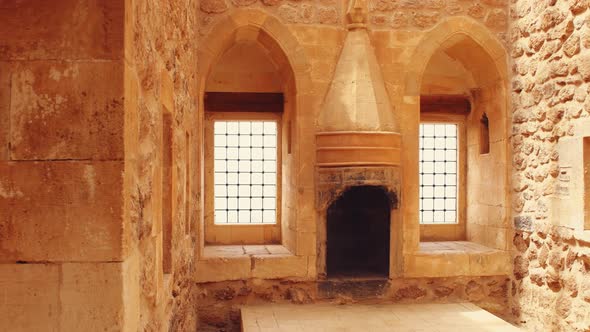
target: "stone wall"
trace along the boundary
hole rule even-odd
[[[0,296],[4,299],[0,305],[0,331],[72,331],[81,329],[107,331],[195,331],[196,319],[191,300],[191,277],[197,212],[194,203],[198,201],[196,181],[187,181],[187,167],[198,168],[196,162],[187,161],[188,141],[199,135],[187,128],[195,128],[196,96],[196,53],[197,5],[192,1],[59,0],[50,2],[38,1],[0,2],[0,191]],[[173,213],[169,249],[163,246],[161,161],[162,137],[162,114],[165,107],[171,115],[173,146]],[[165,250],[172,259],[164,275],[163,260]],[[197,152],[191,152],[190,157],[196,159]]]
[[[126,223],[129,227],[128,247],[137,258],[139,273],[133,277],[140,286],[138,307],[141,313],[137,331],[195,331],[196,319],[191,294],[196,221],[199,217],[196,177],[189,179],[189,172],[196,174],[197,165],[195,161],[198,151],[192,148],[201,142],[195,141],[199,134],[195,131],[196,125],[196,55],[197,3],[188,0],[162,1],[130,0],[126,2],[125,67],[125,108],[126,112],[125,133],[125,185]],[[165,149],[170,149],[172,161],[170,173],[171,192],[167,190],[168,185],[163,181],[165,164]],[[171,218],[164,217],[165,195],[170,195]],[[170,132],[171,146],[165,145],[166,131]],[[169,123],[163,119],[166,113],[169,118]]]
[[[590,242],[584,228],[583,212],[584,204],[565,205],[572,199],[589,194],[577,189],[583,183],[582,146],[568,143],[582,140],[582,136],[588,136],[590,101],[588,97],[590,76],[590,17],[589,2],[584,0],[548,1],[516,0],[511,3],[511,25],[510,38],[513,63],[512,97],[513,109],[512,145],[513,149],[513,168],[512,189],[514,225],[516,230],[513,240],[514,274],[512,304],[514,316],[529,330],[538,331],[556,330],[567,331],[587,331],[590,327],[590,286],[588,280]]]
[[[1,330],[70,330],[85,326],[99,330],[194,331],[199,313],[204,329],[236,328],[237,305],[264,302],[309,303],[319,301],[346,303],[367,301],[355,286],[333,284],[327,281],[262,280],[260,279],[194,285],[194,256],[203,206],[200,193],[201,125],[198,118],[197,47],[213,26],[240,8],[255,8],[284,23],[300,47],[290,54],[295,70],[309,74],[299,84],[299,107],[310,111],[297,116],[312,125],[329,85],[343,41],[346,2],[334,0],[202,0],[198,2],[187,0],[60,0],[46,3],[42,1],[0,2],[0,250],[0,298]],[[403,78],[417,43],[429,29],[453,16],[465,16],[479,22],[510,47],[512,62],[512,211],[515,231],[512,237],[514,275],[510,283],[503,277],[414,279],[393,280],[382,287],[376,301],[402,301],[417,302],[469,300],[504,317],[511,317],[530,330],[590,330],[590,237],[588,233],[588,192],[580,142],[590,135],[590,0],[447,0],[373,0],[369,2],[371,36],[393,104],[416,96],[403,96]],[[308,262],[307,280],[316,278],[316,229],[314,213],[313,149],[301,149],[294,174],[301,174],[290,195],[297,196],[293,229],[284,240],[289,248]],[[163,116],[171,115],[173,172],[171,235],[163,222]],[[302,146],[313,147],[314,125],[297,127]],[[401,108],[406,123],[418,120],[411,117]],[[170,268],[164,268],[164,257],[171,257]],[[410,130],[405,138],[416,136]]]
[[[201,32],[204,33],[208,32],[208,27],[217,20],[217,18],[236,8],[260,8],[272,15],[280,17],[281,21],[285,23],[299,23],[312,24],[335,25],[343,22],[343,18],[346,11],[343,7],[343,2],[335,0],[309,1],[310,0],[300,1],[266,0],[202,0],[200,3],[200,9],[203,14],[201,18]]]
[[[373,27],[378,28],[408,29],[421,30],[429,29],[438,23],[444,17],[459,15],[466,15],[484,23],[487,27],[498,33],[503,37],[503,33],[508,24],[507,8],[508,0],[488,0],[476,1],[452,0],[370,0],[369,8],[371,12],[370,21]]]
[[[205,81],[210,70],[233,42],[254,39],[269,47],[269,54],[284,52],[286,61],[279,57],[281,65],[290,65],[296,79],[296,123],[293,129],[293,159],[297,160],[289,170],[289,185],[285,197],[293,195],[293,215],[287,231],[283,232],[282,243],[291,254],[285,259],[263,258],[257,261],[255,253],[248,256],[246,248],[238,248],[237,254],[221,255],[222,249],[214,250],[203,242],[196,272],[195,302],[203,327],[213,321],[211,329],[230,329],[238,318],[235,306],[240,303],[255,303],[235,299],[257,298],[261,301],[289,301],[286,287],[306,287],[313,295],[324,281],[318,281],[317,259],[318,255],[318,210],[315,204],[318,187],[315,177],[315,148],[316,120],[335,71],[346,33],[342,12],[337,23],[326,24],[285,21],[269,7],[254,1],[246,11],[229,2],[214,2],[223,5],[220,13],[207,12],[202,1],[200,17],[199,79]],[[396,258],[399,263],[416,266],[436,266],[440,262],[452,267],[451,259],[443,255],[419,261],[411,259],[419,249],[418,208],[418,186],[407,185],[418,182],[418,125],[420,118],[419,100],[422,77],[430,59],[437,50],[455,55],[453,61],[462,63],[477,79],[478,86],[494,83],[499,94],[486,94],[484,101],[496,99],[498,103],[485,106],[493,108],[506,119],[505,107],[508,101],[505,97],[507,69],[506,52],[496,36],[505,37],[506,27],[489,29],[483,21],[464,14],[451,15],[444,13],[435,28],[426,27],[421,30],[409,26],[397,29],[389,26],[377,29],[373,26],[369,34],[395,114],[403,125],[405,166],[402,177],[406,185],[400,188],[400,213],[405,213],[396,234],[404,234],[399,244],[404,248],[394,254],[408,256]],[[467,288],[470,278],[463,279],[413,279],[407,278],[391,281],[396,285],[413,285],[407,292],[434,294],[433,286],[453,280],[460,280],[450,293],[459,295],[444,299],[450,301],[470,299],[461,295]],[[506,234],[507,222],[506,213],[500,219],[484,207],[481,220],[490,215],[489,221],[503,225],[481,234]],[[507,15],[507,2],[500,1],[491,7],[482,3],[486,13],[498,9]],[[492,302],[503,308],[507,307],[507,291],[500,291]],[[212,295],[218,287],[222,288],[231,283],[227,301],[224,294]],[[499,253],[507,257],[505,235],[501,242]],[[279,5],[304,6],[307,1],[293,2],[284,1]],[[449,40],[454,48],[453,53],[439,46]],[[436,300],[436,295],[417,295],[425,301]],[[249,288],[259,288],[262,295],[249,295]],[[499,130],[503,135],[493,136],[506,145],[504,130]],[[468,255],[461,255],[462,263],[467,269],[469,259]],[[384,298],[395,299],[396,286]],[[459,1],[460,8],[465,8],[474,2]],[[426,9],[416,2],[414,12],[420,12]],[[434,267],[433,277],[445,272]],[[503,148],[498,150],[497,159],[505,156]],[[245,285],[245,295],[240,295],[241,287],[232,285]],[[307,262],[307,270],[294,263]],[[495,277],[488,280],[505,280],[505,277]],[[449,268],[455,277],[458,269]],[[485,296],[487,291],[474,287]],[[407,0],[400,3],[412,7]],[[486,275],[495,273],[477,271]],[[453,38],[460,34],[464,39]],[[509,172],[506,166],[499,169]],[[228,279],[241,281],[223,282]],[[495,264],[483,264],[486,268]],[[261,270],[259,262],[265,263]],[[299,277],[298,282],[290,280]]]
[[[506,31],[508,24],[508,0],[483,0],[479,1],[463,0],[369,0],[368,3],[370,27],[374,29],[417,30],[428,30],[445,18],[450,16],[465,15],[481,22],[496,33],[500,39],[505,41]],[[210,26],[233,9],[244,8],[258,8],[278,17],[285,24],[295,24],[340,26],[344,24],[348,1],[332,0],[306,0],[300,1],[278,0],[200,0],[201,17],[200,28],[202,34],[208,34]]]
[[[75,330],[82,326],[91,326],[98,330],[124,330],[129,322],[122,291],[134,294],[133,285],[126,284],[125,271],[133,270],[132,261],[125,261],[126,252],[123,242],[122,200],[124,159],[123,130],[123,45],[124,5],[121,1],[61,0],[57,1],[4,1],[0,3],[0,177],[0,295],[4,299],[0,305],[0,331],[58,331]]]
[[[293,280],[261,280],[257,279],[200,284],[195,290],[199,319],[199,331],[240,331],[240,306],[270,303],[294,303],[299,304],[322,303],[344,304],[365,303],[445,303],[463,301],[470,301],[499,316],[505,318],[510,315],[507,310],[509,279],[505,277],[467,277],[463,278],[438,278],[398,279],[387,282],[382,280],[304,282]]]

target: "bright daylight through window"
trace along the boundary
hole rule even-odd
[[[420,154],[420,204],[420,224],[444,224],[457,223],[458,181],[458,137],[456,124],[434,123],[421,123],[420,128],[420,138],[419,142]]]
[[[214,126],[214,196],[215,224],[274,224],[277,220],[277,121],[215,121]]]

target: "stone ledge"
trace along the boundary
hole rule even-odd
[[[202,256],[199,260],[205,260],[219,258],[249,257],[253,255],[293,255],[285,246],[279,245],[213,245],[204,247]]]
[[[268,279],[291,278],[308,278],[308,256],[297,256],[293,254],[285,247],[281,245],[228,245],[226,246],[207,246],[203,248],[203,254],[196,263],[195,270],[196,282],[211,282],[248,279],[253,278]]]
[[[404,259],[405,263],[405,268],[404,277],[447,277],[470,276],[486,276],[507,275],[511,273],[510,264],[510,252],[489,248],[476,243],[464,241],[449,241],[447,242],[421,242],[419,251],[411,254],[406,254]]]

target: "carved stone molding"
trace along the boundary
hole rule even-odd
[[[349,188],[357,186],[376,186],[383,187],[388,195],[392,209],[397,209],[400,199],[400,169],[397,167],[338,167],[336,168],[318,168],[316,181],[318,189],[316,195],[316,208],[320,211],[326,211],[329,205],[333,202],[344,192]]]

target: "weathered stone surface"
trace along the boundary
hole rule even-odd
[[[274,6],[280,3],[282,1],[280,0],[262,0],[262,3],[267,6]]]
[[[499,7],[504,7],[508,4],[508,0],[481,0],[482,3],[487,5]]]
[[[451,15],[456,15],[461,14],[464,10],[463,6],[461,5],[459,1],[450,1],[447,5],[447,9],[446,7],[447,12]]]
[[[590,2],[587,0],[572,0],[570,5],[570,9],[573,14],[578,15],[582,13],[587,10],[590,5]]]
[[[540,268],[536,268],[529,271],[530,275],[530,279],[532,283],[536,284],[537,286],[541,286],[543,285],[545,281],[546,273],[544,270]]]
[[[203,12],[208,13],[220,13],[224,12],[228,9],[228,5],[226,1],[227,0],[202,0],[200,3],[200,8]]]
[[[229,330],[238,326],[239,322],[232,319],[232,313],[235,308],[253,301],[260,301],[278,303],[333,303],[350,304],[367,299],[381,303],[394,303],[399,301],[407,303],[419,302],[428,303],[435,301],[470,301],[497,314],[504,310],[503,306],[506,302],[506,295],[498,295],[508,289],[507,279],[503,277],[481,277],[479,278],[450,278],[375,280],[328,280],[319,282],[313,281],[306,282],[291,280],[265,280],[255,279],[199,284],[195,296],[199,299],[197,304],[200,320],[200,328],[204,330],[222,327]],[[373,297],[378,294],[378,301]]]
[[[475,18],[482,18],[485,16],[486,10],[481,4],[476,2],[477,3],[473,3],[467,10],[467,13],[471,16]]]
[[[414,25],[421,28],[424,28],[432,26],[438,22],[440,16],[439,12],[416,12],[413,16],[412,20],[413,20]]]
[[[401,0],[372,0],[369,5],[370,12],[391,13],[391,19],[395,22],[390,26],[395,29],[399,29],[407,26],[408,21],[413,22],[412,27],[420,29],[427,29],[446,16],[455,16],[466,14],[486,24],[496,30],[501,31],[498,35],[500,38],[508,24],[507,0],[490,0],[475,2],[468,2],[460,0],[439,0],[417,1],[413,0],[409,1]],[[377,15],[371,17],[371,23],[377,26],[381,26],[385,25],[386,17]]]
[[[317,11],[317,19],[319,23],[328,24],[334,24],[338,22],[339,18],[338,12],[336,8],[330,7],[320,7]]]
[[[22,59],[39,60],[45,60],[62,59],[66,60],[109,59],[121,59],[123,55],[123,47],[124,3],[117,0],[61,0],[52,2],[36,1],[4,1],[0,7],[0,22],[4,22],[0,31],[0,60]]]
[[[584,301],[589,302],[590,302],[590,282],[586,281],[584,281],[581,285],[580,290],[581,296]]]
[[[442,286],[441,286],[434,289],[434,293],[439,297],[446,297],[453,293],[454,291],[454,289],[450,287]]]
[[[311,132],[303,144],[297,140],[296,146],[313,146],[314,129],[299,126],[317,107],[308,99],[322,99],[332,71],[331,57],[335,58],[344,35],[342,3],[329,0],[314,2],[267,0],[202,1],[198,3],[182,0],[163,2],[129,1],[124,10],[115,10],[123,3],[64,0],[51,6],[39,3],[38,11],[21,11],[35,1],[0,4],[0,22],[7,22],[8,33],[0,32],[0,60],[10,59],[8,76],[0,63],[0,112],[8,96],[17,98],[9,133],[3,123],[7,113],[0,113],[0,159],[69,159],[126,160],[117,165],[116,175],[98,170],[97,162],[68,164],[7,162],[0,169],[21,168],[24,173],[0,172],[0,203],[10,204],[11,210],[0,209],[0,234],[30,233],[34,239],[48,235],[49,241],[28,241],[24,249],[10,242],[8,249],[27,250],[43,257],[39,242],[51,248],[59,241],[71,254],[105,260],[116,259],[106,252],[115,248],[97,240],[109,232],[112,223],[129,231],[122,236],[131,250],[139,253],[138,271],[126,272],[140,282],[139,326],[130,330],[193,331],[196,305],[206,324],[229,330],[239,324],[236,306],[249,301],[314,302],[317,298],[315,283],[289,280],[241,280],[254,276],[264,279],[279,275],[275,268],[301,276],[316,275],[314,249],[302,248],[312,256],[293,256],[307,264],[284,262],[272,264],[264,258],[249,257],[230,270],[222,259],[207,264],[193,261],[202,230],[179,221],[173,231],[173,273],[163,276],[161,269],[160,171],[162,103],[173,113],[176,157],[175,182],[175,220],[191,220],[184,207],[187,160],[185,135],[200,136],[190,128],[201,128],[196,119],[201,71],[196,69],[196,57],[197,49],[221,51],[213,37],[210,45],[200,45],[210,27],[245,7],[253,10],[229,22],[242,25],[244,17],[272,29],[274,15],[279,15],[294,39],[278,34],[272,37],[298,46],[288,60],[297,66],[309,57],[312,82],[297,79],[297,88],[308,93],[300,100],[308,112],[296,115],[295,132]],[[449,264],[449,258],[434,262],[444,271],[465,271],[465,267],[515,264],[513,285],[501,279],[420,279],[394,281],[387,298],[414,301],[470,299],[497,311],[512,310],[532,330],[573,330],[576,318],[587,310],[587,285],[576,284],[587,276],[589,258],[579,253],[589,244],[548,228],[560,222],[552,216],[563,159],[555,151],[555,143],[577,133],[578,119],[588,118],[588,38],[587,0],[550,1],[516,0],[445,1],[391,0],[371,3],[371,23],[382,30],[370,32],[392,100],[414,101],[414,96],[403,96],[403,68],[413,52],[404,46],[420,42],[423,33],[452,15],[469,15],[495,32],[476,38],[485,51],[493,44],[487,38],[495,35],[507,45],[513,59],[503,61],[503,51],[491,55],[498,66],[513,62],[515,78],[511,98],[513,114],[505,114],[512,141],[493,142],[514,147],[507,166],[499,163],[493,169],[512,167],[513,176],[496,181],[509,183],[510,189],[500,193],[486,185],[500,178],[482,173],[484,192],[511,199],[513,212],[486,201],[489,197],[470,196],[470,221],[486,224],[471,232],[492,244],[512,237],[507,231],[490,223],[510,224],[509,215],[519,233],[509,249],[515,251],[511,262],[471,260],[463,256]],[[287,208],[307,211],[313,216],[288,227],[284,241],[296,248],[301,245],[294,229],[314,230],[313,181],[301,184],[298,177],[313,177],[313,160],[305,158],[304,167],[289,171],[289,195],[297,195],[299,204]],[[119,318],[115,305],[98,296],[81,273],[103,277],[110,273],[77,266],[70,269],[71,292],[81,299],[98,298],[87,303],[108,320]],[[108,80],[111,70],[85,69],[98,83],[88,78],[68,80],[63,73],[72,66],[117,66],[125,53],[125,89],[118,79],[113,90],[99,83]],[[237,279],[231,287],[207,294],[208,284],[202,293],[192,291],[192,274],[202,272],[219,280]],[[110,92],[126,107],[117,120],[109,117],[101,106]],[[71,329],[78,318],[90,313],[69,303],[66,312],[75,318],[62,324]],[[79,228],[93,234],[73,234],[80,239],[75,246],[62,238]],[[188,191],[188,202],[200,202],[202,194],[196,185]],[[416,202],[398,195],[403,209],[417,211]],[[55,73],[43,67],[55,61],[62,84],[53,82]],[[169,87],[162,94],[161,73],[170,74]],[[417,244],[419,232],[404,234],[404,241]],[[101,97],[80,97],[90,87],[99,91]],[[481,74],[477,67],[491,68],[487,62],[475,62],[469,69]],[[64,95],[76,105],[56,109]],[[403,142],[411,148],[415,133],[409,130]],[[493,82],[510,81],[510,73],[502,72]],[[26,29],[31,21],[46,21],[39,29]],[[127,21],[125,47],[122,42],[123,12]],[[191,161],[196,175],[202,166],[196,159]],[[68,227],[57,226],[47,224],[65,219]],[[100,181],[87,181],[94,172],[101,175]],[[102,324],[93,317],[79,324]],[[329,181],[334,187],[353,178]],[[97,287],[118,288],[100,280]],[[8,152],[8,139],[2,142],[3,129],[13,148]],[[49,252],[67,255],[65,248]],[[112,26],[119,26],[118,34],[111,34]],[[120,181],[125,166],[125,187]],[[204,212],[194,210],[194,220]],[[239,39],[252,32],[240,31]],[[426,266],[409,260],[407,265]],[[337,299],[343,303],[352,300],[344,297]],[[33,131],[46,135],[34,138]],[[314,235],[304,239],[313,244]],[[324,198],[337,195],[326,191]],[[126,326],[110,325],[122,331]],[[194,147],[204,143],[194,139]],[[472,60],[479,58],[465,51]],[[474,74],[477,85],[482,78]],[[73,122],[72,129],[62,124]]]
[[[399,8],[399,1],[397,0],[374,0],[371,5],[373,10],[380,11],[391,11],[397,8]]]
[[[301,256],[285,255],[281,257],[275,257],[267,255],[254,255],[252,259],[252,277],[257,278],[265,278],[274,279],[282,276],[305,277],[307,276],[307,256]]]
[[[389,286],[386,280],[380,279],[373,280],[334,280],[320,281],[317,286],[319,298],[338,299],[342,303],[349,303],[358,300],[384,296],[388,291]]]
[[[200,10],[200,2],[188,0],[153,1],[136,0],[126,2],[125,81],[125,189],[123,193],[125,201],[125,217],[127,245],[138,252],[135,271],[125,272],[133,278],[125,281],[136,285],[140,302],[136,313],[137,327],[129,330],[154,331],[194,331],[196,327],[196,314],[193,308],[192,285],[193,266],[196,252],[197,211],[197,179],[188,180],[187,174],[198,174],[197,152],[187,146],[200,146],[201,142],[196,139],[199,135],[192,130],[197,127],[198,86],[196,81],[202,79],[197,70],[197,54],[201,41],[199,30],[208,22],[208,29],[217,23]],[[161,173],[163,149],[172,149],[174,163],[171,194],[173,225],[167,232],[169,245],[164,246],[163,240],[162,205],[165,193]],[[165,147],[162,138],[165,126],[174,135],[171,146]],[[171,262],[164,274],[164,249]],[[171,121],[163,121],[163,112],[168,112]]]
[[[502,30],[506,28],[508,24],[508,20],[507,13],[503,10],[499,9],[495,9],[491,11],[490,11],[487,16],[485,22],[487,26],[493,29],[495,29]]]
[[[523,138],[513,139],[518,154],[514,161],[514,193],[513,203],[515,229],[525,232],[514,237],[513,248],[515,252],[514,269],[517,285],[512,299],[524,327],[531,330],[542,330],[548,326],[555,330],[573,331],[583,329],[578,312],[585,312],[590,308],[583,295],[584,285],[578,282],[587,277],[587,266],[580,253],[587,250],[588,242],[574,240],[578,232],[558,226],[562,221],[567,208],[557,212],[560,193],[558,189],[563,177],[564,157],[556,147],[557,142],[567,135],[575,124],[587,99],[588,83],[590,79],[590,59],[586,54],[586,42],[583,31],[587,2],[574,0],[542,3],[526,0],[517,0],[511,6],[516,15],[512,24],[514,28],[513,44],[530,46],[522,52],[512,52],[513,61],[522,81],[515,90],[519,96],[519,104],[514,106],[513,121],[514,131]],[[558,198],[553,204],[542,197]]]
[[[0,329],[4,331],[59,331],[60,309],[59,287],[60,273],[58,265],[50,264],[0,264],[0,288],[2,292],[3,300],[0,304]]]
[[[10,125],[9,127],[10,120],[9,115],[11,88],[11,72],[9,63],[5,62],[0,62],[0,161],[9,160],[9,143]]]
[[[247,6],[252,4],[256,2],[256,0],[232,0],[232,2],[235,6],[240,7]]]
[[[552,28],[559,24],[564,20],[566,16],[559,8],[555,7],[549,7],[542,13],[538,24],[540,29],[547,31]]]
[[[514,218],[514,225],[517,230],[523,230],[528,231],[532,230],[532,220],[530,216],[518,216]]]
[[[465,288],[465,293],[470,301],[479,301],[483,298],[485,297],[484,286],[480,283],[472,280],[467,283],[467,284]]]
[[[60,283],[60,302],[61,306],[60,325],[61,330],[75,330],[82,326],[91,327],[98,330],[125,330],[124,313],[125,309],[123,301],[123,276],[122,263],[69,263],[62,265]],[[128,305],[139,305],[132,302]]]
[[[392,14],[391,21],[391,27],[397,29],[407,27],[409,24],[409,19],[405,13],[401,12],[396,12]]]
[[[419,299],[423,297],[427,294],[426,290],[417,286],[414,285],[406,287],[397,290],[394,296],[395,299],[398,300],[410,299],[413,300]]]
[[[563,45],[563,49],[565,54],[569,57],[571,57],[579,53],[580,51],[580,40],[579,36],[575,35],[572,35]]]
[[[10,126],[11,160],[93,159],[100,160],[121,160],[123,156],[123,70],[121,62],[71,62],[45,61],[16,66],[12,74],[12,83],[10,105]]]
[[[280,6],[279,5],[278,12],[280,17],[285,21],[289,23],[295,23],[299,21],[299,16],[298,7],[293,4],[287,3]]]
[[[585,54],[578,57],[577,58],[577,66],[578,70],[582,76],[582,78],[586,81],[590,81],[590,56],[589,54]]]
[[[517,256],[514,260],[514,275],[517,279],[521,279],[528,275],[529,271],[529,261],[525,258],[521,256]]]
[[[316,10],[316,7],[312,5],[308,4],[302,4],[300,7],[299,12],[299,16],[301,24],[302,23],[308,23],[308,24],[313,22]]]
[[[121,260],[123,256],[122,229],[123,200],[121,196],[123,189],[123,162],[1,162],[0,167],[0,205],[4,207],[0,211],[0,254],[5,260],[40,261],[106,261]]]
[[[374,15],[372,16],[371,17],[371,23],[378,26],[384,26],[388,21],[388,20],[387,16],[383,15]]]

